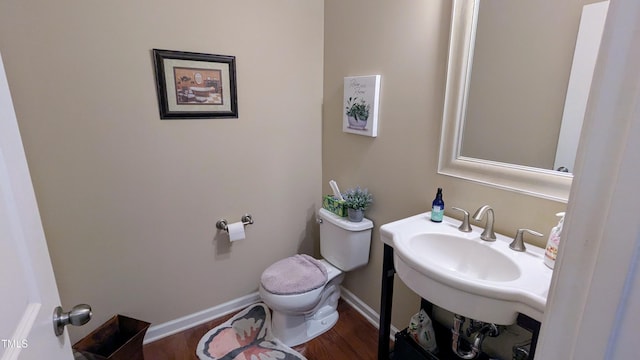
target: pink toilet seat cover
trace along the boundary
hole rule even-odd
[[[267,268],[263,273],[261,277],[261,283],[264,289],[273,294],[280,295],[291,295],[304,293],[324,286],[328,279],[327,269],[317,260],[305,254],[299,254],[278,261]]]

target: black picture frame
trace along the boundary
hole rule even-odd
[[[153,55],[156,77],[156,87],[159,105],[160,119],[197,119],[234,118],[238,117],[235,56],[209,54],[169,50],[153,49]]]

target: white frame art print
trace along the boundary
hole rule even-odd
[[[368,76],[344,77],[344,97],[343,120],[343,132],[373,137],[377,136],[380,83],[381,75],[370,75]]]

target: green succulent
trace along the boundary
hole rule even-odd
[[[373,197],[371,193],[369,193],[367,189],[362,189],[359,187],[355,187],[357,188],[349,189],[342,194],[345,201],[345,205],[349,208],[360,210],[365,210],[373,201]]]
[[[363,121],[367,121],[369,116],[370,105],[366,103],[363,99],[358,100],[358,97],[349,97],[346,108],[346,115],[353,117],[358,120]]]

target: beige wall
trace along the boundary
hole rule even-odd
[[[526,227],[538,230],[546,234],[556,221],[555,213],[566,208],[563,204],[500,190],[436,174],[444,94],[446,63],[451,10],[451,1],[421,1],[405,0],[392,2],[360,0],[356,1],[325,0],[325,54],[323,130],[323,190],[329,192],[328,180],[334,179],[344,188],[357,185],[368,187],[374,195],[375,203],[366,214],[375,224],[370,264],[364,268],[348,273],[344,285],[374,309],[379,310],[382,257],[382,248],[378,228],[382,224],[411,215],[428,211],[437,187],[444,187],[444,200],[448,210],[455,205],[472,211],[484,204],[490,204],[496,211],[496,231],[513,236],[518,227]],[[376,139],[341,132],[343,76],[382,74],[379,128],[379,135]],[[407,327],[410,316],[418,310],[419,298],[404,286],[396,276],[392,322],[399,328]],[[456,213],[446,210],[447,215],[459,217]],[[546,238],[537,242],[540,247],[546,242]]]
[[[88,326],[70,330],[74,341],[118,312],[157,324],[214,306],[255,291],[264,267],[298,251],[313,252],[317,237],[314,210],[321,205],[321,123],[323,56],[323,1],[193,1],[66,1],[59,2],[39,1],[4,1],[0,3],[0,44],[64,308],[83,302],[93,305],[94,318]],[[159,120],[151,52],[153,48],[233,55],[237,58],[239,119],[191,120]],[[253,215],[256,223],[247,228],[247,239],[232,246],[215,230],[215,220],[224,217],[234,223],[247,211]]]
[[[0,43],[63,302],[67,308],[80,301],[93,304],[96,316],[89,326],[71,330],[75,340],[117,312],[158,324],[256,291],[260,271],[276,260],[297,251],[312,252],[318,235],[313,213],[320,204],[320,194],[329,192],[328,179],[336,179],[343,189],[356,185],[368,186],[377,200],[367,214],[375,223],[370,265],[348,274],[344,285],[374,309],[379,308],[382,249],[378,229],[381,224],[428,210],[437,186],[443,187],[447,207],[458,206],[472,211],[486,202],[496,208],[496,229],[511,236],[519,226],[547,232],[564,205],[441,176],[436,173],[442,111],[450,11],[450,1],[326,0],[322,1],[245,1],[190,1],[188,8],[175,2],[145,2],[145,8],[122,1],[98,2],[69,1],[53,3],[42,1],[0,2]],[[239,119],[171,121],[158,119],[151,54],[153,48],[228,54],[237,56]],[[341,132],[343,76],[382,74],[379,137],[374,139]],[[248,239],[229,248],[213,226],[220,216],[236,222],[244,212],[252,212],[257,223],[247,228]],[[393,322],[403,328],[418,305],[418,298],[397,279]],[[78,88],[74,80],[95,86]],[[192,26],[186,28],[184,19],[193,18]]]

